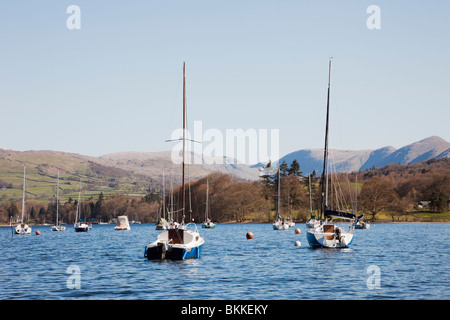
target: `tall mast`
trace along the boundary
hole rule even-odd
[[[205,213],[205,222],[209,221],[208,220],[209,203],[209,181],[207,178],[206,198],[206,202]]]
[[[81,207],[80,204],[81,188],[81,179],[80,177],[79,189],[79,193],[77,205],[77,212],[76,217],[75,224],[78,223],[78,220],[81,216],[81,209],[80,211]]]
[[[165,204],[165,178],[164,169],[163,172],[163,196],[162,194],[163,202],[163,211],[162,218],[166,219],[165,218],[165,211],[166,213]]]
[[[56,207],[57,211],[56,222],[56,226],[58,226],[59,210],[59,170],[58,170],[57,187],[57,192]]]
[[[327,102],[326,125],[325,137],[324,158],[322,176],[322,197],[321,214],[320,218],[323,219],[325,210],[328,204],[328,140],[329,118],[329,111],[330,93],[331,71],[331,57],[329,63],[329,72],[328,87]]]
[[[185,62],[183,62],[183,152],[182,173],[182,193],[183,191],[182,198],[182,222],[184,222],[185,214],[185,142],[186,120],[186,83],[185,66]]]
[[[278,181],[277,185],[278,183],[277,190],[277,219],[280,212],[280,165],[278,162]]]
[[[310,210],[311,215],[312,213],[312,200],[311,189],[312,191],[311,184],[311,174],[309,174],[309,194]]]
[[[24,223],[24,219],[25,205],[25,185],[26,179],[25,181],[26,177],[25,179],[26,172],[25,165],[24,167],[24,175],[23,186],[23,190],[22,207],[22,223]]]

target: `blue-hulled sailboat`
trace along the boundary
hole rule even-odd
[[[186,225],[184,224],[185,214],[185,205],[186,201],[185,196],[185,171],[186,121],[186,89],[185,63],[183,63],[183,139],[182,172],[182,220],[181,224],[169,225],[168,229],[159,234],[156,240],[145,247],[144,255],[149,260],[161,260],[165,259],[178,260],[183,260],[191,258],[200,258],[204,240],[199,233],[196,224],[190,223]]]
[[[330,86],[331,74],[331,58],[329,64],[329,71],[327,105],[326,125],[325,138],[324,159],[321,183],[322,189],[322,202],[320,215],[318,220],[307,229],[307,238],[308,242],[311,247],[333,248],[344,248],[349,247],[353,240],[354,232],[353,226],[351,223],[348,231],[334,223],[332,219],[335,218],[344,219],[353,222],[356,218],[354,214],[330,209],[328,206],[328,139],[329,117]]]

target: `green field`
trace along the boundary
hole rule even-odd
[[[150,187],[151,178],[141,175],[136,175],[131,172],[94,163],[78,155],[52,152],[9,152],[0,153],[0,202],[17,201],[22,200],[23,178],[24,165],[26,169],[26,199],[47,202],[56,196],[57,176],[58,170],[60,174],[60,201],[65,203],[70,197],[74,200],[78,198],[80,179],[82,191],[81,197],[84,199],[95,198],[102,192],[106,196],[110,194],[120,193],[134,195],[139,197],[145,195]]]

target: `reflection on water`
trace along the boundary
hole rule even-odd
[[[149,261],[143,256],[145,245],[154,240],[158,233],[153,224],[132,225],[131,231],[121,232],[115,231],[113,225],[97,225],[88,233],[75,233],[70,226],[63,232],[50,232],[50,226],[33,227],[42,235],[12,236],[10,228],[0,227],[0,299],[220,299],[283,299],[287,300],[310,299],[450,299],[449,224],[396,223],[371,225],[369,230],[356,230],[352,247],[344,249],[312,249],[307,245],[305,225],[300,224],[286,231],[275,231],[270,224],[220,224],[214,229],[199,229],[205,241],[201,258],[182,261]],[[72,276],[79,276],[79,289],[68,288],[68,279]],[[79,274],[75,275],[69,272],[71,266],[78,266]],[[248,241],[244,235],[250,230],[254,235],[254,239]],[[295,227],[302,230],[300,236],[294,233]],[[302,243],[301,247],[294,246],[295,240]],[[376,274],[367,270],[380,270]]]

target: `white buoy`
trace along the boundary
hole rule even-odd
[[[299,241],[297,241],[293,244],[296,246],[301,246],[301,242]]]

